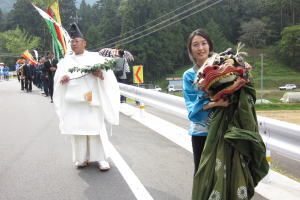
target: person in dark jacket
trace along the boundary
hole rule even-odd
[[[34,73],[35,69],[34,65],[31,64],[29,60],[27,60],[23,70],[24,70],[25,84],[25,88],[27,92],[32,92],[32,82],[34,78]]]
[[[49,95],[49,82],[48,73],[44,64],[46,62],[46,58],[44,57],[42,57],[41,60],[41,77],[43,84],[43,86],[45,97],[48,97]]]
[[[57,68],[57,64],[58,62],[55,58],[54,60],[54,56],[52,52],[48,52],[47,55],[48,60],[44,63],[45,68],[48,75],[49,90],[49,94],[51,98],[51,103],[53,103],[53,96],[54,78],[55,72]]]
[[[127,78],[127,73],[131,72],[127,61],[125,57],[124,56],[124,50],[121,50],[121,48],[118,52],[118,56],[119,57],[115,58],[116,63],[116,67],[114,72],[118,82],[126,84],[128,83]],[[122,95],[120,97],[120,101],[121,103],[125,103],[126,101],[126,97]]]

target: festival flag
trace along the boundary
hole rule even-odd
[[[54,47],[56,52],[56,56],[58,60],[59,58],[59,54],[63,55],[63,56],[67,53],[71,51],[70,40],[71,40],[69,35],[65,29],[63,28],[61,24],[56,21],[53,17],[56,16],[56,20],[57,18],[60,22],[61,21],[58,8],[58,2],[56,2],[57,4],[57,6],[54,5],[52,11],[54,12],[53,13],[48,9],[50,11],[51,15],[48,14],[44,11],[33,4],[32,3],[33,6],[39,13],[44,19],[47,24],[50,31],[53,39],[54,41]],[[58,13],[58,14],[54,14],[57,13]]]
[[[30,61],[33,65],[37,66],[38,64],[38,63],[33,57],[28,50],[29,49],[26,49],[21,56],[22,57]]]
[[[52,5],[48,7],[47,13],[55,20],[61,25],[61,20],[60,16],[58,0],[56,0]],[[57,37],[63,49],[64,52],[63,56],[66,52],[66,46],[62,32],[61,32],[59,27],[55,24],[54,25],[54,29],[55,27]]]

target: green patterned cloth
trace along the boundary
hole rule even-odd
[[[247,200],[254,196],[254,188],[263,177],[268,173],[269,167],[265,157],[266,149],[262,139],[258,132],[258,128],[256,115],[254,105],[256,99],[255,94],[255,90],[251,84],[247,84],[239,90],[230,96],[231,105],[225,108],[221,107],[216,108],[212,122],[210,126],[208,135],[204,149],[201,158],[198,170],[194,177],[192,197],[193,200]]]

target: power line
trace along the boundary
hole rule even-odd
[[[120,43],[120,42],[131,38],[142,33],[152,29],[158,26],[171,20],[172,19],[173,19],[187,12],[189,12],[189,11],[194,9],[208,2],[210,0],[206,0],[202,2],[193,7],[190,8],[182,12],[167,19],[146,29],[137,33],[134,34],[126,38],[124,38],[118,41],[103,45],[103,47],[108,47],[115,44]]]
[[[14,53],[4,52],[0,52],[1,55],[17,55]]]
[[[4,52],[0,52],[0,57],[20,57],[20,56],[14,53]]]
[[[134,41],[141,38],[151,34],[157,32],[157,31],[167,27],[184,19],[199,12],[209,8],[212,6],[213,6],[221,2],[222,1],[224,0],[219,0],[202,9],[196,11],[188,15],[183,17],[180,19],[170,23],[171,24],[168,24],[165,26],[159,28],[149,33],[143,35],[137,38],[135,38],[129,41],[121,43],[119,44],[126,44]]]
[[[1,55],[0,53],[0,57],[19,57],[21,56],[13,55]]]
[[[140,29],[140,28],[152,23],[172,13],[186,6],[195,2],[196,1],[198,0],[195,0],[190,2],[186,4],[184,4],[184,5],[177,8],[172,11],[169,12],[153,20],[142,25],[127,32],[123,33],[123,34],[112,38],[107,41],[100,44],[99,45],[105,44],[105,43],[113,40],[119,38],[121,38],[121,36],[124,36],[136,30]],[[94,46],[95,47],[90,47],[92,48],[96,47]]]

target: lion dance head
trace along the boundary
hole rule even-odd
[[[249,70],[251,66],[245,62],[242,56],[246,54],[245,52],[242,52],[234,54],[231,48],[230,48],[225,51],[214,56],[213,59],[212,64],[202,67],[197,73],[197,77],[196,84],[204,91],[208,93],[212,101],[217,101],[221,99],[227,99],[228,96],[238,90],[242,87],[249,82]]]

